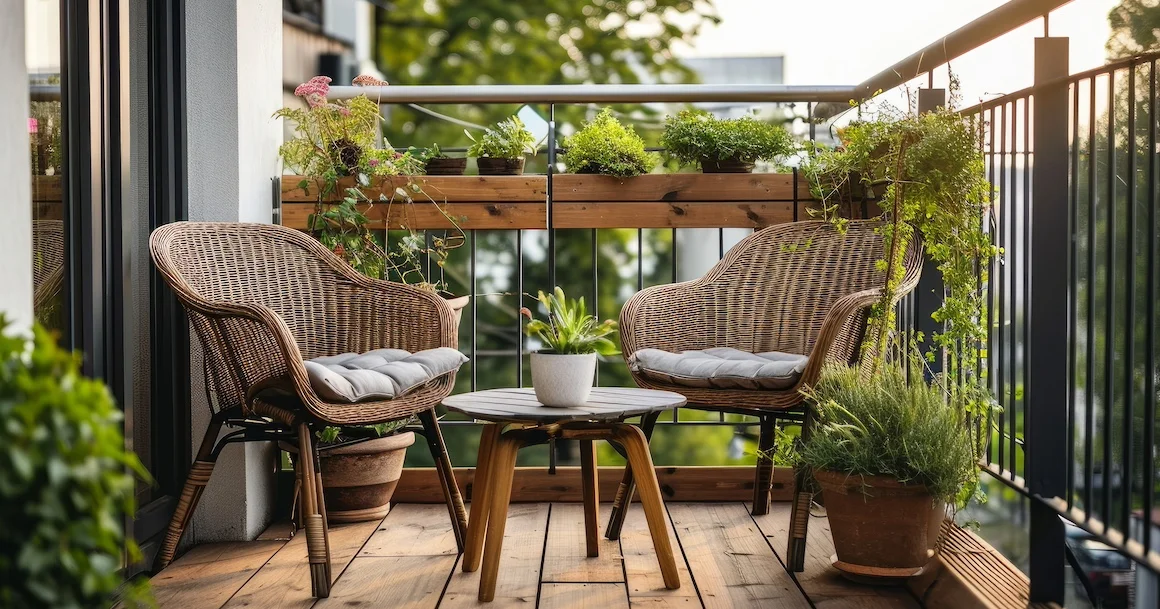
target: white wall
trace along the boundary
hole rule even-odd
[[[18,327],[28,327],[34,319],[32,300],[31,189],[28,124],[29,108],[28,80],[26,64],[24,0],[0,0],[0,82],[9,83],[0,88],[0,155],[0,183],[5,185],[4,196],[0,203],[0,210],[4,211],[5,221],[0,224],[0,238],[4,251],[4,263],[0,265],[0,309]]]
[[[282,127],[271,115],[282,105],[282,3],[274,0],[201,0],[186,4],[187,55],[189,215],[191,220],[270,222],[272,211],[272,179],[281,173],[277,150],[282,141]],[[186,543],[254,538],[268,525],[272,512],[277,453],[269,443],[250,443],[226,447],[196,512]],[[196,348],[192,356],[192,443],[195,453],[211,414],[205,398],[200,353]]]

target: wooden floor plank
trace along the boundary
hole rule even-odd
[[[353,560],[333,587],[329,598],[321,599],[314,605],[315,609],[333,609],[358,607],[371,608],[381,607],[395,609],[435,609],[438,605],[449,576],[457,563],[456,555],[441,555],[377,556],[358,556]]]
[[[620,544],[603,537],[602,530],[599,540],[600,555],[596,557],[587,557],[583,505],[574,503],[553,503],[544,555],[542,581],[558,583],[602,583],[621,582],[625,581]],[[643,520],[643,511],[637,515]]]
[[[301,531],[276,553],[225,605],[225,609],[255,608],[270,609],[309,609],[315,602],[311,595],[310,576],[305,532]],[[332,557],[332,575],[337,579],[369,537],[379,528],[379,522],[365,522],[331,526],[329,531]]]
[[[464,573],[458,565],[447,587],[440,609],[457,609],[467,607],[498,609],[510,607],[534,608],[539,587],[542,559],[550,509],[547,503],[535,504],[514,504],[510,506],[503,544],[503,555],[494,600],[489,603],[481,603],[477,600],[480,572]]]
[[[542,585],[539,609],[628,609],[629,605],[624,584],[612,583],[546,583]]]
[[[205,544],[195,547],[152,578],[151,585],[159,608],[164,609],[219,609],[286,543],[281,541],[255,541]]]
[[[705,608],[809,608],[809,603],[770,548],[745,506],[739,503],[711,504],[674,503],[669,505],[669,513]]]
[[[797,579],[802,588],[818,609],[916,609],[920,606],[913,596],[903,588],[864,585],[852,582],[843,577],[832,566],[831,557],[834,551],[828,520],[824,518],[811,517],[808,530],[805,570],[797,575]],[[778,555],[784,557],[791,508],[788,503],[774,503],[767,515],[753,517],[761,530],[769,539],[771,545]]]
[[[396,504],[359,553],[358,557],[375,557],[453,555],[459,554],[452,527],[444,504]]]
[[[632,504],[625,520],[620,537],[621,549],[623,555],[630,603],[633,607],[646,607],[660,609],[674,607],[693,608],[702,606],[676,537],[670,527],[668,531],[671,544],[677,554],[677,563],[681,586],[678,590],[669,590],[664,587],[651,537],[643,511],[639,504]]]

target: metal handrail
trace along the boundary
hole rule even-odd
[[[381,103],[632,103],[655,102],[747,102],[759,103],[780,102],[845,102],[851,99],[857,87],[843,86],[661,84],[570,84],[566,85],[412,85],[371,87],[331,86],[328,97],[335,99],[350,99],[362,94]]]

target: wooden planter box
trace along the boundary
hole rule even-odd
[[[418,176],[386,178],[374,186],[362,189],[368,198],[376,202],[367,212],[371,228],[379,229],[407,227],[414,230],[435,229],[451,229],[452,225],[437,208],[418,194],[413,205],[399,202],[391,204],[377,202],[381,193],[389,197],[400,187],[409,192],[412,184],[419,184],[425,193],[441,205],[446,213],[464,230],[483,229],[543,229],[546,225],[547,176],[524,175],[520,176]],[[314,211],[319,187],[312,184],[307,193],[300,185],[303,177],[292,175],[282,177],[282,225],[306,230],[308,217]],[[355,178],[343,178],[336,190],[327,197],[327,201],[336,202],[343,200],[347,188],[355,186]]]
[[[802,176],[794,184],[794,174],[724,174],[680,173],[676,174],[650,174],[624,179],[601,175],[563,174],[553,176],[554,225],[558,228],[757,228],[809,218],[806,207],[811,202],[808,184]]]

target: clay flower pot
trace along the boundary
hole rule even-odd
[[[429,159],[425,165],[425,175],[462,175],[466,168],[467,158],[455,158],[441,157]]]
[[[510,159],[487,157],[479,157],[476,159],[480,175],[522,175],[524,170],[525,160],[523,157],[515,159]]]
[[[331,447],[322,447],[319,452],[324,498],[328,522],[335,523],[374,521],[384,518],[390,510],[390,502],[401,475],[407,448],[414,444],[414,432],[404,432],[359,442]],[[279,446],[297,457],[297,446],[282,442]]]
[[[470,303],[470,296],[450,297],[443,297],[447,303],[453,310],[455,314],[455,320],[457,325],[461,320],[464,308]]]
[[[919,573],[934,556],[945,511],[944,503],[933,498],[923,485],[903,484],[890,477],[849,475],[845,473],[818,470],[813,473],[822,490],[836,553],[834,566],[853,579],[905,578]]]
[[[734,158],[719,160],[705,158],[701,158],[700,163],[703,173],[752,173],[756,164],[750,162],[744,162]]]
[[[597,361],[597,354],[561,354],[537,352],[531,354],[531,365],[532,381],[537,400],[546,407],[580,407],[586,404],[593,386]]]

